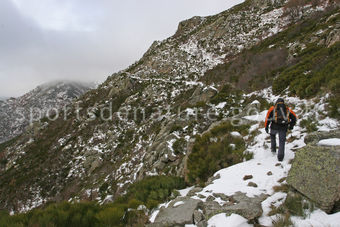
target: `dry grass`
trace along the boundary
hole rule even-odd
[[[287,193],[289,190],[289,185],[287,184],[282,184],[280,185],[274,186],[273,189],[275,192],[283,192]]]

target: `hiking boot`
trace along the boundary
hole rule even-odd
[[[276,153],[276,149],[271,149],[271,151],[274,155]]]

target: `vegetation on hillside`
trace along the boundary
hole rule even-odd
[[[87,202],[73,203],[65,202],[49,204],[42,208],[35,209],[23,214],[18,214],[11,216],[5,211],[0,211],[0,226],[13,227],[26,226],[43,227],[47,226],[62,227],[66,226],[83,227],[92,227],[96,226],[101,227],[139,226],[144,226],[148,219],[145,213],[148,209],[154,209],[159,203],[167,201],[174,192],[175,189],[181,189],[185,187],[185,183],[183,178],[163,176],[156,177],[148,177],[141,181],[131,185],[125,195],[117,199],[115,202],[103,205],[93,202]]]
[[[210,177],[217,171],[223,168],[242,162],[243,160],[252,158],[252,154],[245,153],[245,142],[242,137],[234,136],[231,133],[236,130],[240,131],[244,135],[248,133],[248,125],[234,127],[231,122],[225,122],[206,133],[201,136],[197,136],[191,153],[188,158],[187,165],[188,171],[187,178],[190,183],[204,184],[207,180]]]

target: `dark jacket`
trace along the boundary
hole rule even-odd
[[[286,109],[289,111],[289,123],[287,124],[279,124],[275,123],[274,111],[275,107],[273,105],[268,111],[266,116],[265,123],[265,128],[271,127],[271,129],[276,130],[287,130],[289,126],[292,127],[294,127],[296,123],[297,119],[297,117],[295,113],[289,108]]]

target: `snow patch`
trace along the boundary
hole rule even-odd
[[[330,139],[320,140],[318,144],[318,145],[323,146],[340,146],[340,139],[338,138],[332,138]]]
[[[208,227],[224,227],[228,226],[233,227],[249,227],[253,225],[247,224],[248,220],[241,216],[236,214],[231,214],[233,215],[228,216],[224,213],[222,213],[217,215],[216,215],[209,219],[208,223]]]

